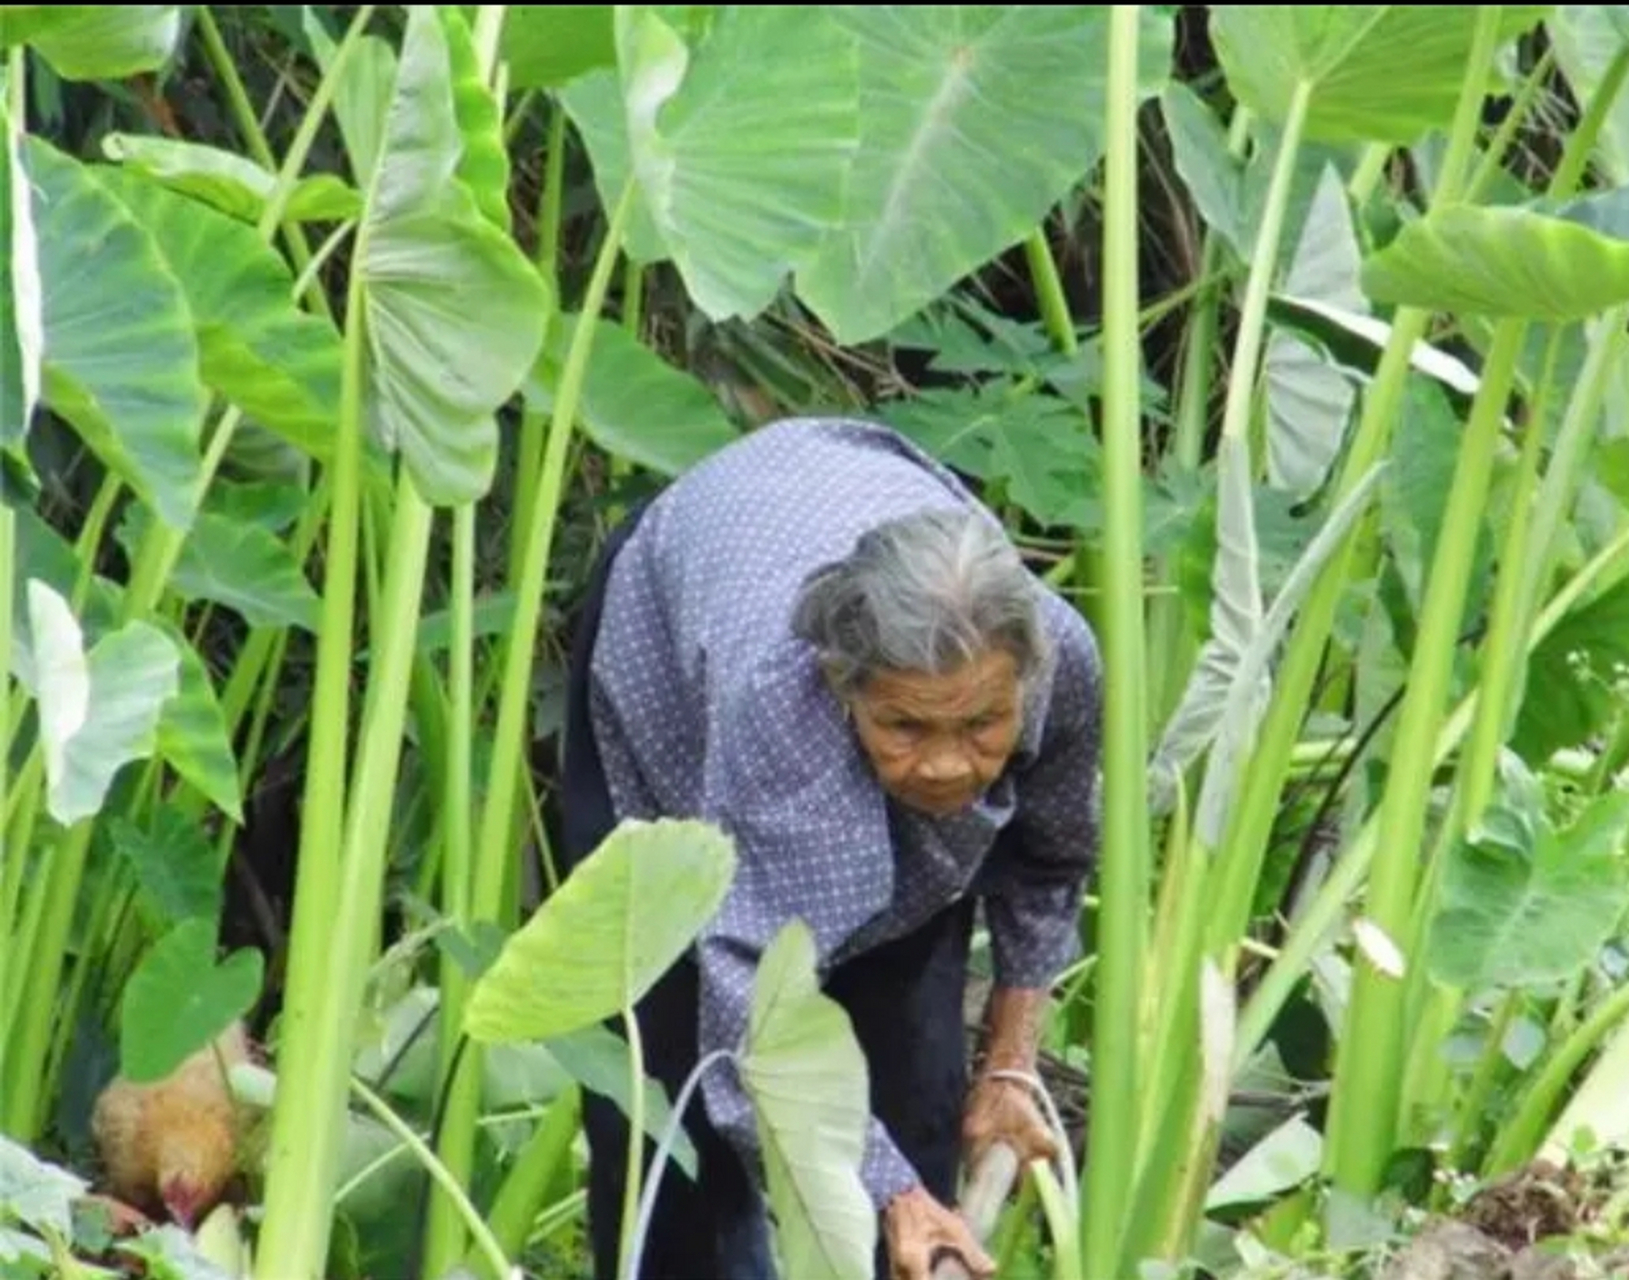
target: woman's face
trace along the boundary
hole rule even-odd
[[[1017,743],[1022,721],[1022,696],[1013,655],[999,649],[944,675],[897,671],[875,675],[850,701],[857,734],[886,791],[904,804],[934,816],[947,816],[973,804],[1000,775]]]

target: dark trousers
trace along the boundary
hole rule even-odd
[[[952,1204],[959,1174],[961,1110],[967,1085],[963,1006],[974,904],[965,898],[909,935],[857,957],[833,970],[824,991],[845,1009],[868,1064],[872,1114],[882,1121],[931,1194]],[[709,1124],[699,1094],[693,1094],[683,1124],[697,1152],[696,1182],[674,1164],[664,1170],[638,1280],[774,1280],[764,1201],[735,1151]],[[589,718],[588,673],[610,563],[638,519],[637,511],[612,534],[596,566],[573,637],[561,777],[561,874],[589,856],[616,824]],[[608,1098],[584,1092],[584,1122],[589,1151],[588,1219],[596,1280],[616,1280],[629,1131],[622,1111]],[[649,1073],[674,1101],[697,1060],[698,973],[688,955],[675,964],[636,1008]],[[879,1237],[876,1276],[888,1277],[885,1247]],[[655,1144],[647,1139],[643,1157],[648,1172]]]

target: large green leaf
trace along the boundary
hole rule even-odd
[[[1276,123],[1285,122],[1298,85],[1312,88],[1305,126],[1306,136],[1315,140],[1411,143],[1428,131],[1451,123],[1471,51],[1478,11],[1477,6],[1423,6],[1229,5],[1208,9],[1210,37],[1233,94],[1253,111]],[[1549,6],[1506,6],[1499,15],[1501,37],[1508,38],[1526,31],[1549,12]]]
[[[1629,583],[1620,584],[1566,615],[1534,649],[1528,659],[1524,694],[1510,745],[1537,768],[1560,749],[1581,745],[1623,713],[1622,671],[1629,670]]]
[[[0,452],[10,452],[20,461],[23,456],[21,447],[39,397],[43,340],[38,252],[27,176],[19,152],[19,137],[4,102],[0,100]]]
[[[371,412],[384,445],[400,448],[413,483],[425,500],[443,505],[471,501],[485,492],[491,481],[498,450],[493,412],[518,389],[541,348],[551,302],[546,283],[506,234],[484,218],[468,188],[456,178],[463,149],[444,31],[431,8],[410,9],[396,86],[386,121],[379,167],[369,194],[357,266],[364,279]]]
[[[1339,452],[1357,392],[1351,379],[1315,348],[1290,332],[1275,331],[1269,339],[1263,365],[1269,425],[1267,436],[1269,481],[1303,498],[1319,488]],[[1358,282],[1361,269],[1359,248],[1339,176],[1332,167],[1326,168],[1283,286],[1287,293],[1361,313],[1367,308]]]
[[[200,465],[198,441],[206,396],[200,375],[199,351],[186,298],[150,234],[88,168],[37,138],[28,138],[24,155],[36,191],[33,211],[38,231],[43,289],[45,403],[76,426],[88,445],[172,527],[187,528],[193,516]]]
[[[214,850],[198,824],[171,805],[161,804],[153,809],[150,829],[144,829],[125,816],[112,819],[108,834],[119,856],[128,864],[145,900],[164,924],[173,925],[188,919],[218,920],[222,897],[220,868]]]
[[[859,1176],[870,1120],[867,1064],[844,1010],[819,990],[813,934],[804,922],[796,919],[781,929],[759,961],[744,1058],[739,1062],[742,1082],[756,1112],[771,1204],[775,1212],[779,1253],[788,1274],[803,1280],[867,1280],[872,1275],[878,1217]]]
[[[842,343],[873,339],[947,290],[960,279],[1030,234],[1052,206],[1095,165],[1101,153],[1108,10],[1103,6],[835,6],[830,13],[854,41],[859,53],[860,142],[840,227],[825,235],[816,261],[799,271],[798,291]],[[1149,13],[1138,43],[1144,85],[1156,89],[1170,65],[1171,22]]]
[[[990,385],[967,389],[935,389],[882,408],[879,416],[940,460],[978,479],[1003,483],[1009,496],[1042,524],[1087,528],[1094,522],[1097,509],[1091,497],[1098,489],[1099,447],[1079,409],[1060,397]]]
[[[474,986],[466,1009],[465,1030],[475,1040],[491,1042],[558,1037],[597,1023],[636,1003],[682,954],[721,905],[735,873],[734,843],[715,827],[697,820],[624,821],[506,943],[501,953]]]
[[[276,186],[276,176],[249,157],[200,143],[154,135],[112,133],[102,136],[102,152],[109,159],[177,192],[201,201],[238,220],[252,224],[259,221]],[[335,174],[319,173],[300,179],[285,206],[283,221],[342,221],[359,215],[362,203],[360,194]]]
[[[161,711],[178,689],[178,655],[166,634],[149,624],[134,621],[105,636],[86,654],[79,625],[62,596],[36,579],[29,582],[30,623],[47,786],[47,811],[65,826],[97,813],[116,774],[126,763],[149,757],[155,748]]]
[[[1613,791],[1595,799],[1567,829],[1555,831],[1543,810],[1543,792],[1520,762],[1506,755],[1503,770],[1517,785],[1508,785],[1479,831],[1457,846],[1445,869],[1440,910],[1432,922],[1427,948],[1431,973],[1440,981],[1471,990],[1492,986],[1534,986],[1566,979],[1589,964],[1614,931],[1629,903],[1629,857],[1625,857],[1624,838],[1629,831],[1629,792]]]
[[[180,6],[101,5],[97,6],[4,6],[0,16],[0,47],[26,41],[62,78],[79,81],[122,78],[162,67],[174,50],[180,33]]]
[[[578,410],[586,435],[605,451],[670,477],[679,474],[738,436],[712,392],[693,375],[666,362],[619,323],[598,319]],[[548,411],[580,316],[562,314],[551,328],[545,356],[526,385],[528,401],[538,411]]]
[[[126,984],[120,1009],[120,1063],[123,1074],[134,1083],[156,1082],[177,1069],[188,1057],[205,1048],[251,1007],[260,993],[263,971],[262,953],[249,947],[236,951],[218,966],[215,961],[217,922],[212,918],[191,917],[172,927],[147,953]]]
[[[243,820],[240,777],[225,716],[203,658],[172,621],[163,618],[158,623],[170,638],[180,659],[178,692],[165,706],[158,726],[157,753],[182,777],[225,814],[240,824]]]
[[[517,5],[508,7],[500,44],[500,54],[509,64],[511,89],[558,88],[586,72],[615,65],[616,55],[612,5]]]
[[[672,258],[696,304],[713,319],[756,315],[778,293],[788,273],[812,261],[824,233],[840,225],[847,177],[858,139],[857,55],[854,43],[824,6],[725,6],[694,53],[657,10],[649,7],[617,7],[620,95],[608,95],[602,72],[585,76],[563,94],[588,143],[600,196],[608,207],[617,204],[631,168],[649,231],[659,238],[661,255]],[[598,109],[591,125],[582,111]]]
[[[298,309],[292,295],[294,280],[287,265],[252,228],[212,208],[127,171],[103,166],[92,171],[150,233],[186,294],[198,334],[202,372],[205,382],[256,420],[320,461],[327,459],[339,402],[341,341],[332,321]]]
[[[69,1171],[41,1161],[25,1147],[0,1134],[0,1221],[18,1221],[35,1228],[49,1227],[65,1239],[71,1238],[73,1230],[73,1205],[88,1191],[87,1183]]]
[[[320,600],[288,545],[272,532],[254,524],[235,521],[225,516],[207,512],[200,514],[173,567],[169,585],[185,599],[211,601],[233,610],[253,626],[294,626],[315,634],[319,623]],[[117,532],[122,545],[131,550],[140,546],[150,522],[134,510]]]
[[[1554,205],[1537,201],[1526,207],[1447,206],[1411,223],[1386,247],[1365,261],[1363,287],[1375,301],[1488,316],[1570,321],[1589,317],[1629,299],[1629,187]]]

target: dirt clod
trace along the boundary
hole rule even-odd
[[[1560,1168],[1548,1162],[1538,1161],[1478,1192],[1459,1215],[1459,1219],[1515,1252],[1547,1237],[1571,1235],[1580,1225],[1580,1208],[1586,1192],[1585,1180],[1576,1170]]]

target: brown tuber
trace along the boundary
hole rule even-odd
[[[138,1084],[117,1076],[98,1097],[92,1117],[92,1131],[106,1168],[108,1189],[121,1200],[155,1216],[162,1212],[191,1231],[221,1199],[238,1171],[242,1124],[224,1071],[250,1060],[247,1033],[241,1022],[235,1022],[210,1045],[200,1049],[163,1080]]]

